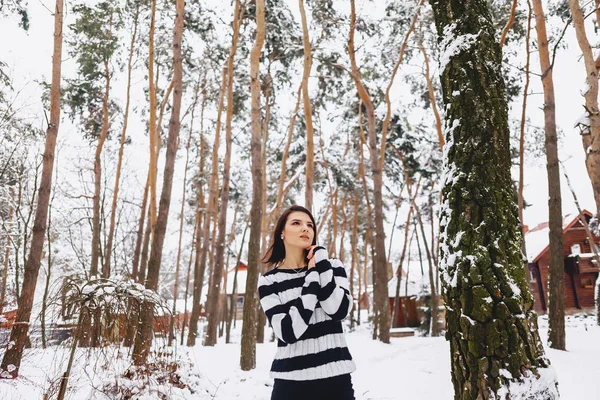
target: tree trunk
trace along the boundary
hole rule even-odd
[[[236,264],[233,281],[232,289],[231,304],[227,323],[226,332],[226,343],[230,343],[230,335],[232,320],[235,321],[236,317],[237,309],[237,278],[239,269],[239,265],[244,245],[245,239],[249,224],[248,220],[244,229],[242,236],[241,244],[236,258]]]
[[[148,208],[147,214],[142,217],[147,218],[146,225],[143,236],[139,268],[133,278],[140,284],[145,285],[146,277],[146,272],[148,261],[148,252],[152,228],[151,221],[150,210]],[[128,325],[123,345],[126,347],[130,347],[134,342],[136,336],[139,319],[140,304],[137,299],[130,300],[128,316]],[[87,335],[85,329],[85,324],[80,333],[80,342],[79,346],[83,347],[81,343]],[[149,177],[148,176],[147,188],[149,191]],[[143,205],[142,211],[146,208]]]
[[[558,160],[556,123],[555,118],[555,99],[553,81],[553,69],[550,60],[544,15],[541,0],[534,0],[533,4],[536,17],[536,27],[538,42],[540,65],[542,73],[542,82],[544,94],[544,114],[545,148],[547,164],[549,227],[549,289],[548,293],[549,311],[549,335],[548,340],[550,347],[561,350],[565,350],[565,325],[564,274],[563,235],[560,175]]]
[[[418,233],[417,230],[417,223],[416,219],[413,219],[413,230],[415,233],[416,240],[416,244],[418,252],[420,268],[421,276],[425,275],[424,274],[424,270],[421,246]]]
[[[202,246],[197,264],[195,269],[193,302],[189,327],[187,346],[194,346],[196,342],[198,326],[198,322],[201,310],[201,298],[206,267],[206,261],[209,249],[211,243],[210,238],[211,224],[217,205],[218,154],[218,150],[220,142],[221,122],[221,118],[224,100],[224,95],[226,91],[226,84],[227,70],[223,67],[222,74],[221,87],[215,135],[212,152],[212,162],[210,179],[209,184],[209,194],[207,208],[204,219],[202,238]]]
[[[434,337],[439,336],[439,324],[438,320],[439,310],[438,312],[439,303],[436,284],[435,281],[436,270],[432,253],[433,253],[427,243],[427,239],[420,211],[416,204],[414,198],[412,199],[412,205],[416,214],[417,220],[420,230],[428,262],[429,268],[430,298],[431,321],[430,328],[430,334]]]
[[[67,367],[65,372],[61,378],[59,389],[57,397],[57,400],[64,400],[67,390],[68,381],[70,377],[71,371],[75,356],[78,340],[78,336],[81,331],[82,327],[82,322],[83,314],[80,314],[79,316],[77,325],[74,331],[73,338],[71,345]]]
[[[431,0],[441,51],[448,55],[448,63],[440,66],[445,114],[446,139],[440,222],[440,273],[446,310],[447,338],[450,342],[451,374],[456,400],[501,398],[518,399],[525,392],[530,399],[558,399],[557,384],[551,372],[537,331],[537,316],[533,310],[533,301],[522,265],[521,252],[522,238],[510,175],[511,165],[506,87],[501,73],[502,55],[494,30],[487,0],[453,1]],[[463,45],[456,51],[449,51],[459,39]]]
[[[585,100],[585,107],[588,119],[588,125],[582,133],[582,141],[586,157],[586,166],[589,177],[591,181],[596,207],[596,214],[600,213],[600,112],[598,104],[598,71],[596,67],[596,60],[594,60],[592,48],[587,37],[584,24],[585,20],[581,9],[579,0],[569,0],[569,4],[579,46],[582,52],[586,73],[586,77],[587,89],[584,94]]]
[[[138,13],[136,9],[133,23],[134,25],[132,38],[130,44],[127,72],[127,78],[126,101],[123,124],[120,140],[120,145],[118,155],[118,159],[111,208],[111,214],[107,244],[105,250],[104,265],[106,270],[110,275],[111,265],[111,260],[116,222],[116,213],[122,164],[127,129],[130,104],[130,100],[131,78],[133,66],[133,59],[137,34],[138,18]]]
[[[239,0],[235,0],[234,10],[233,33],[232,42],[229,57],[227,63],[227,79],[224,90],[227,95],[226,126],[226,135],[225,139],[226,151],[224,160],[222,181],[220,198],[221,202],[218,217],[218,236],[216,244],[215,261],[212,277],[212,283],[208,290],[208,301],[211,307],[207,310],[208,318],[207,331],[204,344],[208,346],[214,346],[217,341],[217,329],[221,314],[221,303],[220,299],[221,289],[221,283],[223,276],[223,270],[227,268],[224,264],[224,255],[226,243],[227,217],[227,213],[229,197],[229,190],[232,138],[233,98],[234,71],[234,60],[237,49],[241,20],[243,16],[244,9]]]
[[[408,46],[408,40],[411,34],[414,30],[418,19],[419,18],[421,9],[424,3],[424,0],[420,0],[410,25],[405,35],[400,51],[398,59],[392,71],[392,73],[385,92],[386,110],[386,115],[383,122],[380,148],[380,155],[382,168],[385,157],[385,151],[390,119],[392,114],[391,108],[392,108],[390,96],[390,92],[394,82],[395,77],[404,57],[404,55]],[[354,3],[352,1],[352,7],[354,7]],[[354,53],[354,49],[352,49],[352,53]],[[353,73],[356,73],[353,68]]]
[[[257,295],[258,276],[262,213],[263,182],[261,156],[262,152],[261,131],[261,105],[260,56],[265,39],[265,0],[256,0],[256,33],[254,46],[251,51],[250,64],[251,108],[251,160],[252,182],[251,227],[248,248],[248,263],[243,315],[243,321],[241,345],[240,365],[242,370],[247,371],[256,367],[256,311],[258,306]]]
[[[186,198],[187,175],[189,164],[189,152],[192,139],[192,131],[194,124],[194,113],[198,98],[199,82],[198,82],[195,88],[194,102],[192,106],[190,128],[188,139],[186,146],[186,158],[184,170],[184,175],[182,185],[182,198],[179,216],[180,224],[179,228],[178,247],[175,266],[175,278],[173,288],[173,304],[170,318],[169,331],[168,346],[172,346],[175,335],[175,330],[174,323],[177,312],[176,306],[178,297],[179,276],[181,256],[182,248],[181,250],[183,231],[183,227],[185,218],[184,214]]]
[[[502,32],[499,44],[501,48],[505,44],[506,38],[514,22],[516,13],[517,3],[518,5],[518,0],[513,0],[512,3],[508,21],[507,22]]]
[[[208,262],[207,260],[208,272],[208,283],[207,288],[210,288],[212,285],[212,281],[215,262],[215,253],[218,231],[218,209],[219,205],[218,201],[219,195],[215,199],[214,210],[212,216],[212,229],[210,235],[210,247],[208,247],[207,252]],[[205,311],[211,308],[210,300],[207,295],[207,301],[205,307]],[[216,189],[216,193],[220,193],[219,183],[217,179]]]
[[[338,196],[339,190],[336,188],[332,195],[332,213],[331,224],[332,238],[330,242],[330,250],[327,252],[334,258],[340,258],[340,255],[337,254],[336,246],[338,234],[338,200],[339,202]],[[341,238],[343,241],[343,233]]]
[[[140,258],[140,266],[139,266],[137,279],[139,284],[145,285],[146,278],[146,274],[148,262],[149,251],[152,232],[153,227],[151,221],[152,218],[150,213],[150,209],[148,207],[147,214],[147,218]]]
[[[138,230],[136,235],[136,239],[133,256],[132,264],[132,268],[130,278],[137,281],[138,276],[138,272],[140,261],[141,250],[143,241],[144,233],[144,223],[147,213],[146,209],[148,201],[149,183],[149,175],[148,175],[144,190],[142,201],[141,208],[140,216],[138,224]]]
[[[183,68],[182,63],[182,40],[184,25],[184,0],[177,0],[173,44],[173,73],[174,91],[172,109],[167,142],[167,148],[162,189],[160,201],[159,210],[151,252],[148,265],[148,271],[145,288],[156,292],[158,283],[163,246],[168,219],[174,170],[180,127],[180,116],[182,93],[183,88],[182,81]],[[153,332],[153,310],[154,306],[153,302],[144,301],[141,307],[138,329],[132,355],[133,362],[137,366],[145,364],[150,350]]]
[[[519,219],[522,225],[523,235],[525,235],[525,227],[523,218],[524,200],[523,196],[524,182],[524,165],[525,129],[526,117],[527,103],[530,80],[530,40],[531,28],[532,10],[530,0],[527,1],[528,9],[527,32],[525,42],[526,51],[525,74],[525,82],[523,90],[523,100],[520,125],[519,154],[519,173],[518,196],[518,203]],[[526,250],[525,243],[523,240],[523,251],[526,256]],[[527,269],[527,262],[525,257],[524,266]]]
[[[201,230],[201,222],[200,213],[196,212],[196,217],[192,239],[192,244],[190,252],[186,277],[186,283],[184,295],[184,315],[181,332],[180,345],[183,346],[185,337],[185,329],[187,324],[188,316],[187,318],[188,302],[189,291],[191,268],[192,263],[195,254],[198,254],[198,249],[195,243],[198,243]]]
[[[351,266],[349,287],[352,298],[355,299],[355,288],[354,290],[355,270],[358,275],[359,282],[360,280],[360,272],[358,269],[359,260],[358,251],[358,198],[355,192],[352,196],[353,205],[353,209],[351,241]],[[354,301],[351,312],[350,329],[354,328],[354,324],[356,319],[354,314],[355,312]],[[360,286],[359,284],[358,300],[358,309],[360,312]]]
[[[98,265],[101,252],[100,240],[101,230],[101,200],[102,162],[101,157],[104,144],[107,138],[109,127],[109,103],[111,75],[109,67],[109,60],[105,56],[104,63],[105,85],[102,106],[102,127],[95,153],[94,162],[94,186],[93,207],[92,230],[92,243],[90,269],[90,277],[97,275],[99,271]],[[101,273],[103,278],[108,278],[110,274],[106,264],[103,262]],[[92,340],[93,346],[97,343],[98,339],[95,335],[96,331],[92,332]],[[112,15],[109,27],[109,37],[111,36],[112,22]],[[99,324],[99,320],[94,322]]]
[[[52,68],[52,80],[50,92],[50,121],[47,127],[41,179],[35,216],[30,250],[25,267],[22,291],[18,301],[18,307],[15,321],[8,342],[12,345],[6,348],[0,367],[1,373],[0,378],[17,378],[24,348],[27,341],[27,337],[35,291],[44,244],[49,203],[52,184],[52,177],[54,161],[54,154],[60,119],[60,91],[63,21],[63,0],[56,0],[54,19],[54,44]]]
[[[268,217],[268,223],[269,227],[273,223],[277,216],[279,216],[283,200],[285,193],[284,189],[287,175],[287,161],[291,144],[292,143],[293,135],[300,104],[302,91],[302,83],[297,92],[297,99],[295,107],[291,117],[287,132],[288,133],[286,143],[282,152],[281,159],[281,163],[276,202],[275,206],[269,214]]]
[[[270,119],[271,117],[271,108],[274,103],[274,97],[272,97],[272,81],[271,69],[273,53],[271,53],[265,79],[261,85],[264,98],[264,117],[261,126],[261,136],[262,140],[261,151],[261,164],[263,180],[262,179],[263,189],[261,211],[263,216],[266,216],[268,179],[267,170],[267,148]],[[264,343],[264,329],[267,323],[267,317],[257,302],[256,313],[257,311],[256,328],[256,343]],[[264,254],[267,246],[269,224],[267,218],[263,217],[261,221],[261,237],[260,254]],[[259,273],[266,273],[266,265],[259,264]]]
[[[157,165],[160,141],[157,124],[156,107],[157,109],[156,84],[154,74],[154,62],[155,55],[154,44],[156,12],[156,4],[157,0],[151,0],[150,21],[150,27],[148,39],[148,74],[149,116],[148,126],[149,146],[149,191],[150,195],[149,210],[149,221],[151,236],[154,229],[156,218],[156,206]]]
[[[384,224],[383,203],[383,195],[382,190],[383,186],[382,165],[380,158],[380,152],[377,146],[376,121],[375,109],[372,101],[361,80],[354,54],[354,35],[356,19],[355,2],[351,0],[351,7],[350,38],[348,42],[348,48],[352,65],[352,75],[360,97],[365,106],[366,110],[368,123],[367,128],[369,143],[370,159],[373,183],[374,213],[375,231],[373,247],[373,270],[374,280],[373,284],[374,302],[374,309],[378,318],[378,339],[385,343],[389,343],[390,316],[389,297],[387,285],[388,279]]]
[[[396,202],[396,208],[392,225],[390,236],[387,254],[387,263],[390,264],[390,260],[391,256],[393,240],[394,235],[397,225],[396,225],[399,212],[402,201],[402,195],[405,185],[403,184],[398,195]],[[405,183],[409,179],[406,173],[405,175]]]
[[[371,229],[367,229],[367,232],[365,232],[364,241],[364,258],[362,268],[362,280],[359,276],[359,292],[361,288],[363,292],[364,292],[368,300],[368,282],[367,275],[369,260],[369,251],[367,250],[370,244],[370,239],[372,238]],[[370,301],[367,306],[367,316],[373,316],[375,321],[374,310]],[[375,340],[377,337],[376,331],[377,327],[374,323],[373,332],[373,339]],[[359,312],[359,316],[358,320],[360,321],[360,309]],[[362,281],[362,286],[360,285]]]
[[[301,17],[303,36],[304,63],[302,81],[303,104],[306,129],[306,154],[305,175],[306,179],[305,194],[305,206],[308,210],[312,210],[313,196],[314,166],[314,131],[312,117],[312,108],[308,88],[308,82],[312,65],[312,59],[308,27],[304,5],[304,0],[298,0]]]
[[[368,264],[368,250],[369,244],[373,242],[372,231],[373,233],[373,225],[372,209],[369,197],[369,193],[364,166],[364,160],[363,147],[366,143],[366,139],[364,134],[362,122],[362,102],[359,101],[358,123],[359,127],[360,144],[358,147],[359,158],[358,169],[358,176],[362,182],[362,187],[367,210],[367,229],[365,234],[364,247],[365,251],[364,258],[364,264],[362,270],[362,280],[365,294],[367,292],[368,282],[367,278]],[[377,339],[378,321],[376,315],[373,315],[373,338]],[[369,302],[368,315],[372,309]],[[359,319],[360,317],[360,309],[359,311]],[[359,280],[359,287],[360,285],[360,278]]]
[[[205,218],[206,208],[204,193],[204,187],[203,183],[205,174],[205,142],[203,132],[203,124],[205,101],[206,97],[204,93],[200,121],[200,147],[199,152],[200,156],[199,169],[197,188],[197,199],[196,221],[194,249],[195,258],[194,265],[194,273],[192,293],[192,309],[190,313],[189,322],[188,337],[186,345],[191,346],[195,344],[197,325],[197,319],[199,318],[200,306],[200,294],[204,276],[204,270],[200,271],[200,258],[202,250],[202,241],[204,229],[204,224],[209,223],[207,218]],[[196,318],[194,334],[191,333],[191,328],[194,318]],[[196,315],[194,312],[196,309]]]
[[[442,125],[442,120],[440,114],[438,110],[436,97],[434,88],[430,73],[429,58],[427,53],[422,43],[422,39],[419,39],[418,43],[420,51],[423,55],[424,59],[424,65],[425,67],[424,76],[426,80],[428,89],[428,97],[434,114],[435,120],[436,130],[438,137],[438,141],[441,149],[443,149],[445,142],[443,134]]]
[[[416,229],[413,229],[412,233],[408,241],[409,241],[408,248],[408,254],[407,256],[409,261],[407,264],[406,272],[405,287],[405,294],[408,298],[409,294],[410,264],[411,254],[412,244],[414,237],[418,235],[417,234]],[[404,311],[405,321],[409,322],[408,321],[408,308],[405,304]]]
[[[47,348],[46,327],[46,316],[47,308],[48,296],[51,280],[52,255],[51,236],[51,224],[52,198],[49,204],[48,211],[47,242],[47,266],[45,283],[40,316],[41,336],[42,344],[42,348]]]
[[[228,321],[230,306],[227,299],[228,274],[230,263],[230,258],[231,252],[228,252],[227,257],[225,263],[225,273],[223,281],[223,287],[221,293],[223,304],[223,310],[221,314],[221,322],[219,328],[219,332],[218,336],[221,337],[224,335],[225,329]],[[237,219],[240,203],[236,203],[235,207],[234,212],[233,220],[231,225],[230,232],[228,240],[228,247],[231,247],[235,239],[236,233]]]
[[[17,301],[20,296],[20,253],[19,253],[22,241],[27,242],[27,230],[21,230],[21,219],[17,218],[17,232],[23,232],[24,239],[19,235],[18,235],[15,248],[14,260],[15,262],[15,294]],[[21,175],[18,183],[17,206],[15,212],[16,215],[19,215],[23,198],[22,194],[23,190],[23,180]]]
[[[17,302],[21,296],[21,286],[19,278],[20,274],[20,256],[17,251],[22,250],[21,256],[23,265],[27,265],[29,239],[30,231],[29,226],[35,209],[34,205],[38,189],[39,173],[40,164],[36,164],[34,177],[33,178],[33,187],[31,193],[31,199],[28,204],[28,209],[27,216],[21,229],[20,221],[24,218],[17,218],[18,226],[18,231],[23,232],[22,237],[19,237],[17,248],[15,250],[15,290]],[[23,190],[28,188],[23,188],[23,181],[26,175],[22,174],[19,181],[18,200],[15,215],[22,215],[21,207],[24,195],[23,194]],[[22,247],[20,246],[22,240]]]
[[[407,221],[406,219],[405,229],[404,242],[400,259],[399,264],[396,271],[396,279],[397,279],[395,292],[392,318],[391,327],[395,327],[394,326],[397,316],[398,310],[400,302],[400,292],[403,263],[405,258],[407,249],[409,236],[410,226],[410,220],[412,216],[413,209],[412,205],[407,215]],[[408,292],[404,295],[408,296]],[[411,195],[409,189],[409,196]]]
[[[6,300],[6,289],[7,285],[8,271],[10,264],[10,254],[12,242],[11,231],[9,230],[6,235],[6,243],[4,261],[4,266],[2,274],[2,280],[0,286],[0,314],[2,316]],[[14,203],[15,198],[14,193],[14,189],[11,187],[10,189],[11,201],[9,208],[9,216],[6,222],[9,227],[12,223],[14,216],[14,210],[15,212]]]

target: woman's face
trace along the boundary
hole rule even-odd
[[[312,245],[315,234],[315,228],[310,217],[306,213],[299,211],[293,211],[288,217],[282,233],[283,241],[286,246],[291,246],[295,247],[306,248]]]

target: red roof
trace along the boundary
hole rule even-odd
[[[528,231],[525,235],[526,248],[529,262],[534,263],[538,261],[544,253],[546,253],[549,249],[549,239],[548,235],[549,231],[549,222],[543,222]],[[571,228],[578,222],[580,218],[579,214],[569,214],[563,217],[563,234]],[[594,216],[589,210],[583,210],[581,213],[589,217]]]
[[[238,271],[246,271],[247,269],[247,263],[243,261],[241,261],[239,262]],[[228,273],[236,271],[235,270],[235,266],[234,266],[229,269]]]

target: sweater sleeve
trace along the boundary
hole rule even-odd
[[[326,250],[322,247],[316,247],[314,255],[316,264],[316,268],[319,273],[319,277],[320,289],[318,299],[323,310],[334,320],[344,320],[350,313],[353,301],[349,289],[349,283],[345,269],[340,260],[336,259],[328,259]]]
[[[276,287],[277,283],[272,281],[268,276],[261,276],[259,279],[259,293],[261,305],[277,338],[288,344],[292,344],[299,340],[308,328],[310,319],[316,307],[319,290],[319,276],[315,269],[306,272],[305,280],[301,290],[301,296],[294,300],[284,304],[280,298]]]

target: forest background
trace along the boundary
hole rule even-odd
[[[57,147],[48,238],[52,251],[46,250],[36,294],[34,317],[41,314],[42,297],[59,299],[66,276],[89,276],[94,238],[94,157],[103,134],[103,84],[109,75],[108,128],[101,155],[99,259],[101,268],[110,253],[113,262],[108,275],[114,277],[131,274],[150,160],[148,121],[156,111],[163,151],[158,153],[156,172],[164,169],[173,70],[171,52],[174,7],[169,3],[158,3],[155,63],[156,103],[152,112],[148,75],[149,10],[145,2],[83,2],[65,5],[62,118]],[[268,1],[267,6],[267,33],[260,69],[263,110],[264,161],[266,177],[264,210],[275,216],[278,204],[305,203],[306,132],[312,124],[315,136],[314,211],[320,225],[320,240],[330,245],[330,253],[341,255],[344,229],[350,237],[350,215],[357,216],[357,255],[367,267],[364,276],[371,282],[368,259],[370,176],[367,146],[360,144],[361,114],[346,47],[349,27],[349,4],[327,1],[307,2],[306,16],[311,40],[313,66],[307,83],[312,111],[309,123],[300,95],[304,64],[300,9],[295,1]],[[443,115],[438,77],[440,64],[430,9],[425,2],[416,26],[410,29],[419,1],[362,1],[357,3],[356,54],[363,81],[374,99],[378,121],[390,116],[391,123],[385,156],[383,188],[387,258],[394,267],[400,263],[410,205],[420,209],[435,249],[442,152],[434,107]],[[222,72],[231,48],[234,6],[227,1],[187,2],[183,47],[182,123],[171,193],[171,205],[160,271],[160,294],[172,296],[176,267],[191,264],[198,224],[197,216],[222,183],[211,183],[211,170],[221,169],[226,150],[224,110],[220,118],[222,88]],[[8,268],[5,300],[8,308],[15,307],[27,249],[43,147],[52,52],[53,2],[29,3],[27,20],[19,19],[20,2],[15,2],[16,14],[9,11],[0,22],[0,49],[3,118],[1,129],[0,165],[10,172],[0,191],[3,225],[0,241],[6,248],[0,259]],[[556,53],[554,75],[560,158],[583,207],[596,212],[577,123],[582,120],[585,74],[573,29],[567,26],[568,8],[566,1],[548,1],[548,28]],[[225,254],[232,261],[242,247],[242,260],[249,257],[241,239],[250,213],[251,186],[249,65],[255,30],[251,17],[241,18],[239,43],[234,61],[232,120],[232,157]],[[527,204],[522,221],[530,227],[547,220],[547,186],[544,167],[542,95],[535,42],[532,38],[531,72],[525,128],[524,199]],[[515,156],[514,179],[518,181],[518,138],[522,116],[527,8],[521,3],[504,47],[504,68],[509,88],[511,134]],[[125,122],[128,56],[132,55],[131,95],[115,219],[114,244],[109,246],[111,209],[121,136]],[[498,31],[507,23],[512,1],[490,1]],[[385,91],[400,52],[404,57],[390,90],[391,114],[386,112]],[[563,182],[563,213],[576,212],[567,185]],[[216,237],[217,205],[213,206],[212,246]],[[212,149],[217,129],[222,137],[216,153]],[[186,281],[179,277],[178,293],[186,293]],[[206,276],[213,276],[214,260],[210,256]],[[590,33],[597,27],[593,18],[587,18]],[[267,223],[262,229],[262,248],[266,244]],[[291,137],[287,162],[284,156],[289,133]],[[160,194],[161,171],[155,190]],[[245,11],[252,16],[251,2]],[[187,293],[194,289],[188,281]]]

